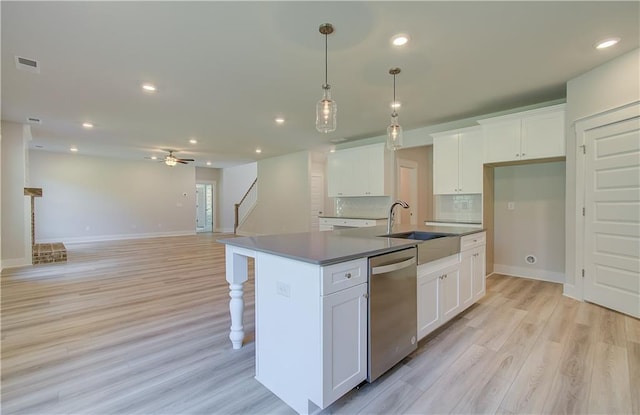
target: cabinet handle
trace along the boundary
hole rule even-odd
[[[352,274],[350,273],[346,273],[345,276],[348,280],[349,279],[352,277]]]

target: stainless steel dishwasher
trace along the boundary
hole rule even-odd
[[[417,280],[416,247],[398,251],[369,258],[369,280],[368,319],[368,366],[367,381],[372,382],[417,348]]]

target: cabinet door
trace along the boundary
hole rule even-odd
[[[461,310],[465,309],[474,303],[474,295],[472,286],[473,274],[473,262],[475,251],[470,250],[461,252],[460,275],[459,289],[460,297]]]
[[[468,194],[475,193],[482,193],[483,185],[483,165],[484,153],[483,136],[482,132],[479,128],[477,131],[461,133],[459,139],[459,185],[460,193]]]
[[[431,272],[433,273],[422,275],[418,274],[417,299],[417,321],[418,325],[417,330],[418,341],[437,328],[440,324],[440,296],[439,289],[441,272]]]
[[[520,146],[521,124],[520,119],[511,120],[485,124],[482,125],[485,153],[484,162],[486,163],[519,160],[520,156]]]
[[[456,268],[445,273],[440,278],[441,321],[441,324],[449,320],[459,313],[461,308],[460,299],[460,272],[458,266]]]
[[[367,171],[365,195],[368,196],[385,196],[385,159],[384,161],[385,153],[384,145],[370,146],[366,151],[368,156],[367,163]]]
[[[556,111],[554,112],[528,117],[522,119],[522,159],[534,159],[552,157],[565,156],[566,152],[565,145],[564,116],[564,111]]]
[[[323,297],[321,302],[322,326],[322,408],[327,406],[366,379],[367,371],[367,284],[364,283]]]
[[[434,194],[455,194],[459,193],[459,134],[454,134],[434,137],[433,152],[433,188]]]
[[[474,302],[483,297],[486,292],[485,286],[486,280],[485,273],[486,275],[486,247],[483,245],[471,251],[472,253],[472,276],[473,298]]]
[[[335,152],[337,153],[330,154],[328,158],[327,173],[327,191],[329,197],[336,197],[347,196],[348,191],[348,184],[347,182],[351,176],[351,166],[348,155],[342,152]]]

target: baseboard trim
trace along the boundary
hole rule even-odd
[[[574,300],[582,301],[584,300],[582,295],[578,291],[578,289],[576,285],[568,284],[563,284],[563,295],[569,298],[576,299]]]
[[[119,240],[140,239],[160,237],[183,236],[195,235],[197,231],[193,230],[194,231],[183,231],[163,232],[132,234],[99,235],[82,237],[75,237],[48,239],[39,239],[37,243],[47,243],[62,242],[66,244],[109,241]]]
[[[494,274],[503,274],[511,276],[520,277],[544,281],[564,284],[565,280],[565,274],[557,272],[537,269],[532,269],[499,264],[494,264]]]
[[[32,261],[29,257],[29,259],[25,258],[12,258],[10,259],[5,259],[0,262],[0,270],[4,269],[20,267],[26,266],[30,266],[32,265]]]

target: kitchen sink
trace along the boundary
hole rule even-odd
[[[398,233],[394,234],[384,235],[386,237],[406,239],[410,239],[426,241],[438,238],[450,236],[449,234],[431,232],[415,231],[410,231],[412,232]]]
[[[443,233],[420,231],[410,231],[406,232],[384,235],[380,235],[380,237],[408,239],[412,240],[416,240],[417,254],[417,261],[419,265],[452,255],[456,254],[460,252],[460,236]]]

